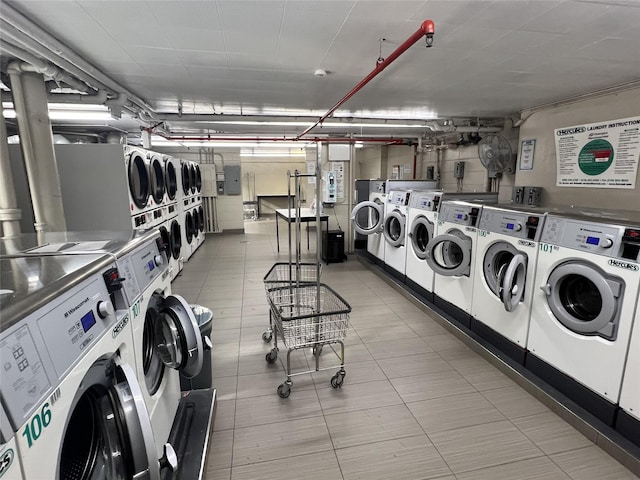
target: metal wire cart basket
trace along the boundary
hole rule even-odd
[[[303,263],[295,264],[284,262],[280,262],[274,264],[265,276],[263,280],[267,296],[269,298],[269,291],[275,289],[286,286],[315,285],[319,282],[319,277],[321,273],[322,264],[310,263]],[[273,337],[273,316],[270,309],[268,329],[263,333],[262,337],[265,342],[270,342]]]

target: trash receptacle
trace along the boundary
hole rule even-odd
[[[181,375],[180,378],[181,391],[212,388],[212,359],[209,342],[209,349],[205,344],[205,353],[200,373],[191,378],[187,378]],[[209,308],[199,305],[190,305],[199,327],[203,340],[211,338],[213,319],[213,312]]]

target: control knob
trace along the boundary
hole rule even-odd
[[[610,237],[605,237],[602,241],[601,246],[602,248],[607,249],[612,247],[614,243],[613,239],[609,238]]]
[[[112,303],[109,301],[99,301],[97,305],[97,312],[100,318],[104,319],[105,318],[113,314],[114,313],[114,309]]]
[[[514,226],[514,230],[517,232],[521,231],[523,227],[522,224],[518,223],[517,222]]]
[[[158,266],[162,265],[164,262],[162,255],[158,254],[154,256],[153,259],[155,265]]]

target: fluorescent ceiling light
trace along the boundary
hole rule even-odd
[[[52,104],[48,105],[50,120],[103,121],[107,121],[113,119],[107,107],[102,105],[82,104]],[[3,115],[5,118],[12,119],[16,118],[16,113],[12,102],[3,102]]]
[[[214,136],[208,141],[183,139],[179,140],[170,140],[157,135],[152,135],[151,143],[160,146],[171,146],[182,147],[186,146],[193,147],[215,147],[246,148],[256,147],[265,148],[278,148],[282,149],[289,148],[294,148],[298,149],[305,148],[309,142],[305,141],[294,142],[276,141],[243,141],[239,140],[235,141],[216,140]]]
[[[241,152],[240,155],[242,157],[255,157],[268,158],[289,157],[306,158],[306,153],[301,153],[289,152],[285,153],[271,152],[272,153],[266,152]]]

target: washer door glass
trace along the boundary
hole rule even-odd
[[[406,218],[399,210],[394,210],[385,217],[383,235],[390,246],[397,247],[404,245],[405,240]]]
[[[146,163],[143,156],[137,152],[132,152],[129,159],[128,168],[128,178],[130,194],[135,204],[138,208],[144,208],[148,202],[150,190],[150,183],[149,174]]]
[[[160,479],[160,474],[151,422],[133,369],[127,364],[118,365],[112,360],[100,360],[88,371],[83,381],[85,388],[81,396],[74,403],[64,435],[59,464],[59,480],[90,480],[101,478],[124,480],[135,478]]]
[[[195,233],[195,225],[193,217],[191,213],[192,212],[186,212],[185,217],[185,226],[186,240],[188,244],[191,244]]]
[[[433,239],[434,225],[425,216],[418,216],[413,221],[409,235],[414,253],[420,259],[425,259],[427,255],[426,251],[428,243]]]
[[[436,273],[445,276],[470,276],[470,267],[472,243],[471,239],[458,229],[451,229],[445,234],[436,236],[427,246],[426,253],[426,260],[430,268]]]
[[[200,232],[203,232],[204,230],[204,212],[202,206],[200,206],[197,211],[198,211],[198,228]]]
[[[156,204],[161,204],[163,200],[165,190],[165,186],[164,169],[160,158],[154,157],[151,162],[150,167],[150,171],[151,193]]]
[[[168,197],[170,200],[174,200],[177,192],[177,175],[175,167],[173,163],[169,161],[166,161],[165,172],[165,185]]]
[[[172,220],[170,227],[170,246],[172,257],[177,260],[180,255],[182,243],[181,229],[180,225],[177,220]]]
[[[192,194],[196,192],[196,170],[194,165],[192,164],[189,168],[190,186],[190,190]]]
[[[608,276],[598,267],[587,262],[573,261],[568,261],[556,267],[549,276],[546,284],[541,287],[547,298],[549,307],[557,320],[569,330],[586,335],[597,335],[610,340],[615,340],[619,313],[619,304],[624,288],[624,281],[617,277]]]
[[[154,331],[155,345],[155,353],[166,367],[178,370],[187,378],[192,378],[200,372],[202,365],[204,353],[203,341],[197,321],[189,304],[180,295],[171,295],[156,303],[160,307],[159,314],[155,319]]]
[[[181,169],[182,179],[182,183],[183,191],[184,195],[188,195],[190,192],[191,187],[190,176],[189,166],[187,163],[183,163]]]
[[[501,297],[500,289],[502,280],[510,263],[519,252],[511,243],[500,241],[491,244],[486,250],[483,261],[483,272],[485,281],[489,289],[499,298]]]
[[[351,216],[351,220],[355,231],[363,235],[369,235],[375,233],[379,233],[383,225],[384,205],[378,198],[374,201],[367,201],[357,204],[352,211]]]
[[[195,183],[196,191],[199,192],[201,191],[202,183],[202,179],[201,170],[199,165],[195,165]]]

